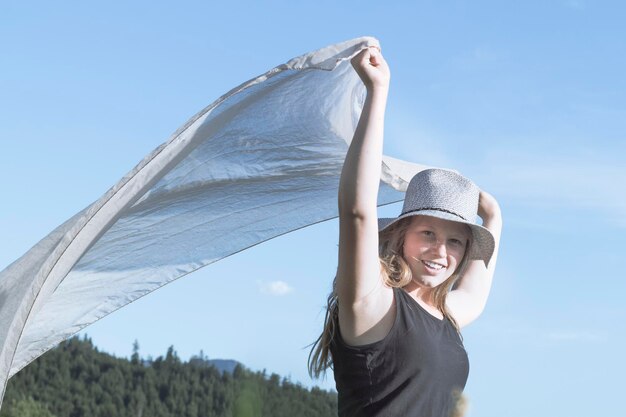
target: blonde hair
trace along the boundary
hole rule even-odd
[[[412,274],[409,266],[402,256],[405,235],[411,223],[413,216],[398,221],[379,233],[379,258],[383,283],[389,287],[402,288],[412,282]],[[308,369],[311,377],[318,378],[325,373],[326,369],[332,368],[332,358],[330,352],[330,345],[337,331],[338,313],[338,301],[336,291],[336,277],[334,278],[332,290],[327,299],[326,311],[323,330],[321,334],[313,344],[308,359]],[[472,242],[469,237],[463,258],[456,270],[449,278],[434,289],[433,296],[436,308],[459,330],[458,324],[446,307],[446,298],[453,285],[464,272],[467,265]]]
[[[454,403],[454,408],[450,417],[464,417],[469,407],[469,403],[467,398],[460,389],[455,389],[452,394],[452,398]]]

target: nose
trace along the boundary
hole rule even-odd
[[[443,258],[447,256],[447,248],[445,242],[443,242],[438,239],[433,242],[432,247],[433,251],[439,256]]]

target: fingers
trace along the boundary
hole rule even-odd
[[[376,47],[369,47],[368,50],[370,54],[369,61],[370,64],[375,66],[379,66],[381,64],[382,58],[383,60],[382,55],[380,51],[381,50]]]
[[[389,69],[383,57],[379,47],[375,46],[371,46],[362,50],[352,58],[351,63],[357,73],[368,89],[378,87],[387,88],[389,83]]]
[[[381,61],[383,60],[381,51],[378,46],[370,46],[362,50],[355,56],[354,56],[351,61],[354,67],[357,63],[361,67],[365,67],[368,63],[372,65],[376,66],[380,65]]]
[[[479,196],[478,215],[483,219],[489,218],[495,216],[500,210],[499,204],[495,198],[490,194],[486,192],[481,190]]]

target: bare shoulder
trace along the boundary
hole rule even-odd
[[[384,339],[391,329],[395,319],[395,303],[393,289],[383,284],[382,278],[379,285],[371,291],[371,292],[354,303],[345,305],[341,303],[341,299],[338,300],[339,312],[339,323],[340,333],[344,341],[348,344],[354,346],[360,346],[376,342]]]

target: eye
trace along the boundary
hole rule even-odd
[[[422,230],[422,234],[425,236],[430,237],[434,236],[434,233],[433,232],[428,230],[424,230],[423,232]]]
[[[460,248],[464,246],[464,242],[459,239],[453,238],[449,240],[450,245],[456,247]]]

